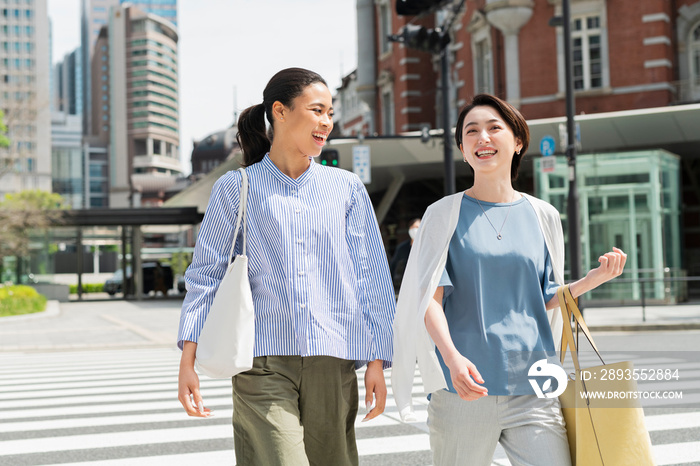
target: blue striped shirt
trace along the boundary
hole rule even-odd
[[[347,171],[314,163],[296,180],[284,175],[266,155],[263,160],[247,168],[249,187],[247,207],[249,274],[255,312],[255,356],[273,355],[328,356],[357,361],[358,366],[376,359],[384,360],[387,368],[392,358],[393,335],[392,326],[395,309],[395,299],[386,256],[373,208],[365,187],[356,175]],[[187,293],[181,313],[178,345],[181,349],[184,341],[197,341],[215,294],[226,269],[239,205],[240,173],[232,170],[220,178],[214,186],[196,244],[192,262],[185,275]],[[234,254],[242,253],[240,236]]]

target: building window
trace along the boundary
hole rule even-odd
[[[692,29],[689,42],[691,78],[691,84],[695,92],[700,91],[700,22]]]
[[[392,17],[391,10],[391,6],[390,2],[384,2],[380,4],[380,27],[381,53],[387,53],[391,51],[391,44],[388,39],[388,37],[392,32],[392,26],[391,21]]]
[[[395,133],[394,122],[394,110],[393,93],[390,89],[382,92],[382,111],[383,135],[391,135]]]
[[[475,91],[478,93],[493,93],[492,53],[491,44],[487,37],[475,43],[474,44],[474,67]]]
[[[575,90],[584,90],[602,88],[603,84],[602,30],[600,15],[576,17],[572,21],[572,42],[573,64],[573,82]]]

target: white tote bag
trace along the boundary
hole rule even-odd
[[[248,274],[248,263],[246,243],[247,230],[246,211],[248,188],[248,179],[245,169],[241,168],[242,179],[241,183],[239,215],[237,219],[226,272],[219,286],[199,338],[196,353],[195,365],[199,373],[214,378],[228,378],[252,368],[254,349],[254,313],[252,297]],[[240,225],[242,224],[242,254],[232,258]]]

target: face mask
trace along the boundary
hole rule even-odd
[[[409,237],[410,235],[411,240],[414,240],[418,230],[418,227],[414,227],[416,228],[410,228],[408,231]]]

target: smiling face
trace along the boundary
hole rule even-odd
[[[275,125],[275,138],[279,137],[283,142],[286,153],[308,157],[320,154],[333,127],[333,116],[332,97],[330,91],[323,83],[318,82],[307,86],[302,94],[295,98],[291,106],[287,107],[279,102],[275,102],[275,115],[278,120]]]
[[[514,153],[522,149],[522,142],[515,137],[513,132],[496,109],[490,106],[476,106],[467,113],[462,128],[462,143],[460,147],[465,161],[474,169],[475,173],[496,173],[511,178],[511,165]]]

